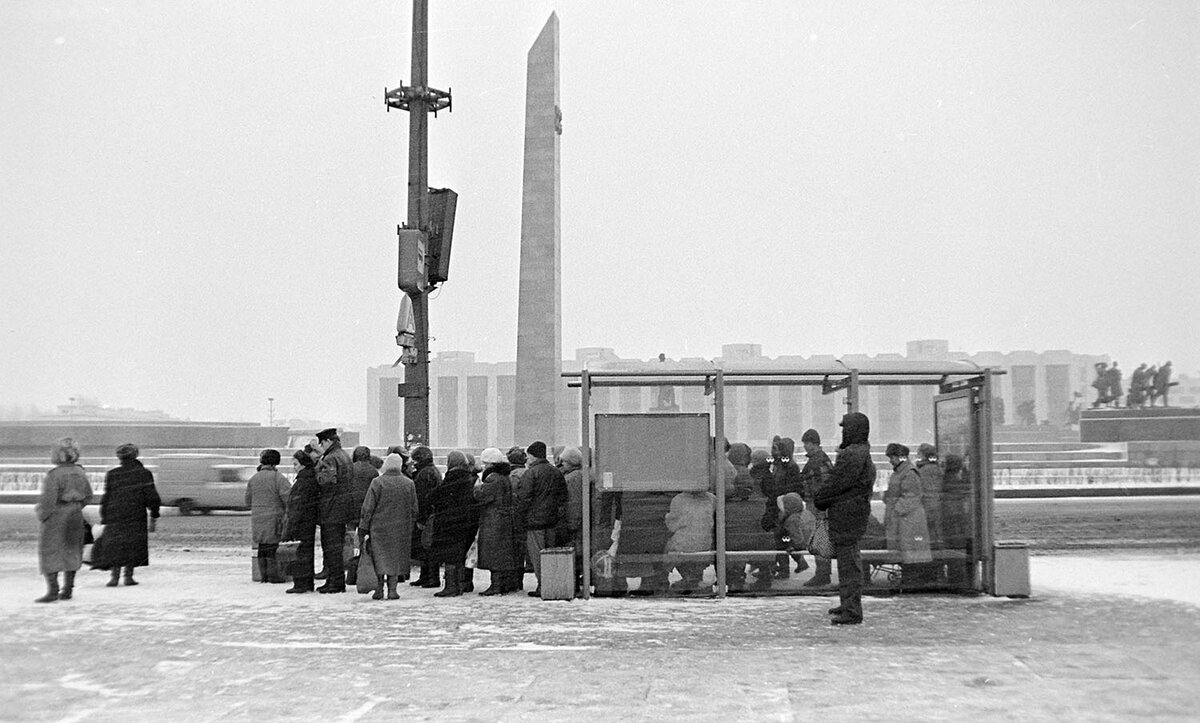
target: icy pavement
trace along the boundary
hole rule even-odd
[[[1200,556],[1174,555],[1033,557],[1031,563],[1035,596],[1030,599],[911,595],[865,599],[866,624],[832,628],[825,612],[832,598],[798,598],[542,601],[519,595],[442,599],[404,584],[399,601],[374,601],[363,595],[284,595],[285,586],[250,583],[248,557],[228,551],[152,551],[153,566],[139,571],[140,586],[105,588],[106,573],[81,571],[74,601],[34,605],[42,589],[33,550],[0,552],[0,720],[266,720],[287,718],[350,721],[386,717],[450,720],[734,720],[960,720],[1195,719],[1200,699]]]

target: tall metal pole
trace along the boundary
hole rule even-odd
[[[413,0],[412,47],[411,52],[412,92],[408,94],[408,109],[410,121],[407,222],[409,228],[423,230],[428,228],[427,196],[428,192],[428,105],[425,92],[428,85],[428,0]],[[428,292],[409,293],[412,303],[415,326],[415,359],[405,366],[405,383],[413,392],[404,400],[404,426],[405,438],[423,444],[429,444],[429,339]]]

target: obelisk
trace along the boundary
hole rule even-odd
[[[518,312],[514,441],[523,447],[539,439],[551,447],[558,442],[558,414],[564,386],[561,376],[561,294],[560,145],[561,121],[559,83],[559,23],[556,13],[552,13],[528,54]]]

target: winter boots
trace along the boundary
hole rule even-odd
[[[124,585],[129,586],[137,585],[138,583],[133,577],[134,566],[128,566],[124,568]]]
[[[460,568],[461,572],[460,579],[460,588],[462,593],[469,593],[474,591],[473,579],[474,573],[474,568],[464,566]]]
[[[445,566],[445,586],[441,591],[434,593],[434,597],[453,597],[462,595],[460,566],[447,564]]]
[[[377,586],[372,595],[372,600],[383,600],[385,595],[385,577],[382,575],[377,575]]]
[[[64,571],[64,582],[62,587],[58,594],[58,600],[72,600],[76,571]]]
[[[293,577],[293,586],[285,591],[287,593],[298,594],[312,592],[314,591],[314,578],[310,577]]]
[[[35,603],[48,603],[58,600],[60,592],[57,573],[44,574],[47,584],[47,592],[42,597],[35,599]]]
[[[413,586],[423,588],[435,588],[440,586],[440,574],[438,563],[422,562],[421,567],[421,571],[418,579],[409,584]]]
[[[386,576],[387,600],[398,600],[399,596],[397,590],[397,576]]]
[[[115,587],[119,585],[120,579],[120,568],[113,568],[110,575],[110,580],[106,583],[106,587]]]

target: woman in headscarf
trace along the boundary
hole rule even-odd
[[[482,480],[476,483],[473,492],[474,498],[479,505],[478,556],[477,568],[491,571],[491,585],[479,594],[486,596],[500,595],[521,589],[522,563],[521,551],[525,548],[515,533],[513,491],[510,475],[511,465],[507,456],[497,448],[487,448],[481,454],[480,460],[484,466]]]
[[[314,552],[319,513],[320,488],[316,475],[316,456],[314,448],[307,444],[303,449],[296,451],[293,456],[295,478],[288,495],[287,504],[287,527],[283,539],[298,541],[295,564],[292,573],[294,586],[284,592],[298,594],[314,591]]]
[[[39,539],[39,569],[46,579],[47,593],[35,602],[43,603],[72,599],[75,575],[82,564],[82,549],[84,545],[85,523],[81,509],[93,499],[93,492],[85,472],[78,464],[79,450],[72,438],[63,438],[58,440],[51,453],[51,460],[56,466],[47,473],[42,481],[39,499],[35,511],[40,522]],[[60,571],[64,574],[63,587],[59,588],[58,575]]]
[[[138,584],[133,577],[134,567],[149,565],[148,552],[148,531],[154,531],[160,512],[161,501],[151,472],[138,460],[139,450],[134,444],[123,444],[115,450],[121,466],[108,471],[105,478],[105,490],[100,504],[101,522],[104,526],[102,549],[104,554],[95,556],[103,559],[93,561],[93,566],[102,569],[111,569],[111,577],[106,586],[113,587],[119,584],[122,568],[124,572],[124,584],[130,586]]]
[[[266,449],[261,453],[259,469],[246,484],[245,503],[251,510],[251,530],[252,542],[256,548],[261,583],[286,582],[277,566],[276,555],[283,533],[284,517],[291,486],[284,475],[276,469],[282,458],[277,449]]]
[[[373,596],[377,600],[384,599],[385,584],[387,600],[398,600],[397,583],[407,578],[412,566],[411,555],[412,532],[418,512],[418,501],[414,482],[404,475],[405,460],[399,454],[391,453],[384,459],[379,475],[372,479],[367,490],[360,511],[358,532],[362,549],[369,549],[379,583]]]
[[[441,484],[428,494],[428,503],[432,517],[433,532],[430,556],[433,562],[445,564],[445,586],[434,597],[447,597],[458,596],[463,593],[464,573],[467,554],[476,536],[478,528],[478,508],[473,495],[474,484],[477,476],[472,463],[463,452],[455,450],[447,455],[447,472]]]

